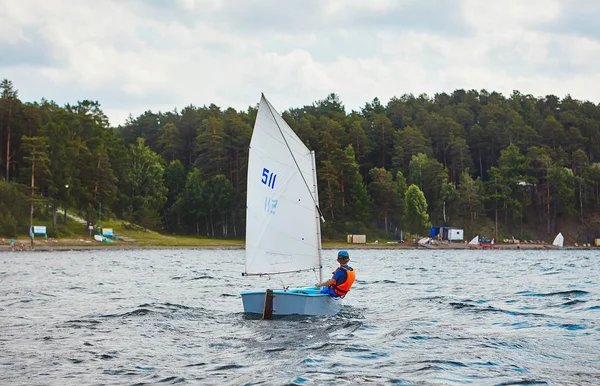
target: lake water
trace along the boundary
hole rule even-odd
[[[345,301],[344,311],[335,317],[285,317],[268,322],[242,313],[240,290],[312,284],[317,280],[313,273],[290,277],[242,278],[244,252],[240,250],[182,250],[69,251],[0,253],[0,384],[176,384],[240,385],[249,384],[284,385],[370,384],[423,385],[600,385],[600,251],[554,251],[350,250],[351,264],[357,271],[357,282]],[[327,274],[334,269],[336,251],[326,250],[323,254]]]

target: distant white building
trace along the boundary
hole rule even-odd
[[[453,241],[463,241],[464,239],[464,230],[462,229],[454,228],[450,228],[448,232],[448,240]]]
[[[464,240],[464,230],[459,228],[439,226],[435,226],[430,229],[430,237],[435,238],[433,237],[437,237],[442,240],[455,241],[460,241]]]

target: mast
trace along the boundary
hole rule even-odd
[[[317,180],[316,165],[315,154],[314,150],[311,150],[312,162],[313,191],[313,196],[316,204],[315,209],[315,218],[316,224],[318,252],[319,274],[319,284],[323,281],[322,255],[321,254],[322,247],[321,242],[321,234],[320,221],[322,217],[320,215],[320,211],[318,205],[319,202],[318,197],[318,189]]]

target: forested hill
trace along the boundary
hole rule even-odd
[[[573,240],[588,241],[600,233],[600,106],[566,97],[524,95],[516,91],[509,97],[495,92],[457,90],[450,94],[404,95],[383,104],[376,98],[358,111],[347,111],[335,93],[309,106],[291,109],[282,114],[291,127],[317,153],[320,205],[326,220],[322,227],[325,238],[337,238],[349,233],[367,234],[371,237],[397,237],[399,232],[424,234],[431,224],[464,227],[466,235],[485,233],[489,236],[550,239],[558,231],[569,234]],[[149,112],[128,120],[124,127],[111,127],[98,102],[84,101],[61,107],[50,101],[24,102],[10,81],[0,83],[2,94],[0,101],[0,214],[0,235],[9,236],[28,228],[32,185],[36,217],[50,208],[67,206],[95,224],[100,202],[105,216],[118,217],[143,226],[172,233],[242,238],[244,234],[246,171],[249,142],[257,107],[242,111],[214,106],[190,106],[170,112]]]

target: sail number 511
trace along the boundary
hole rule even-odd
[[[262,177],[261,182],[266,185],[272,189],[274,189],[276,179],[277,175],[272,172],[270,172],[267,168],[263,168]]]

